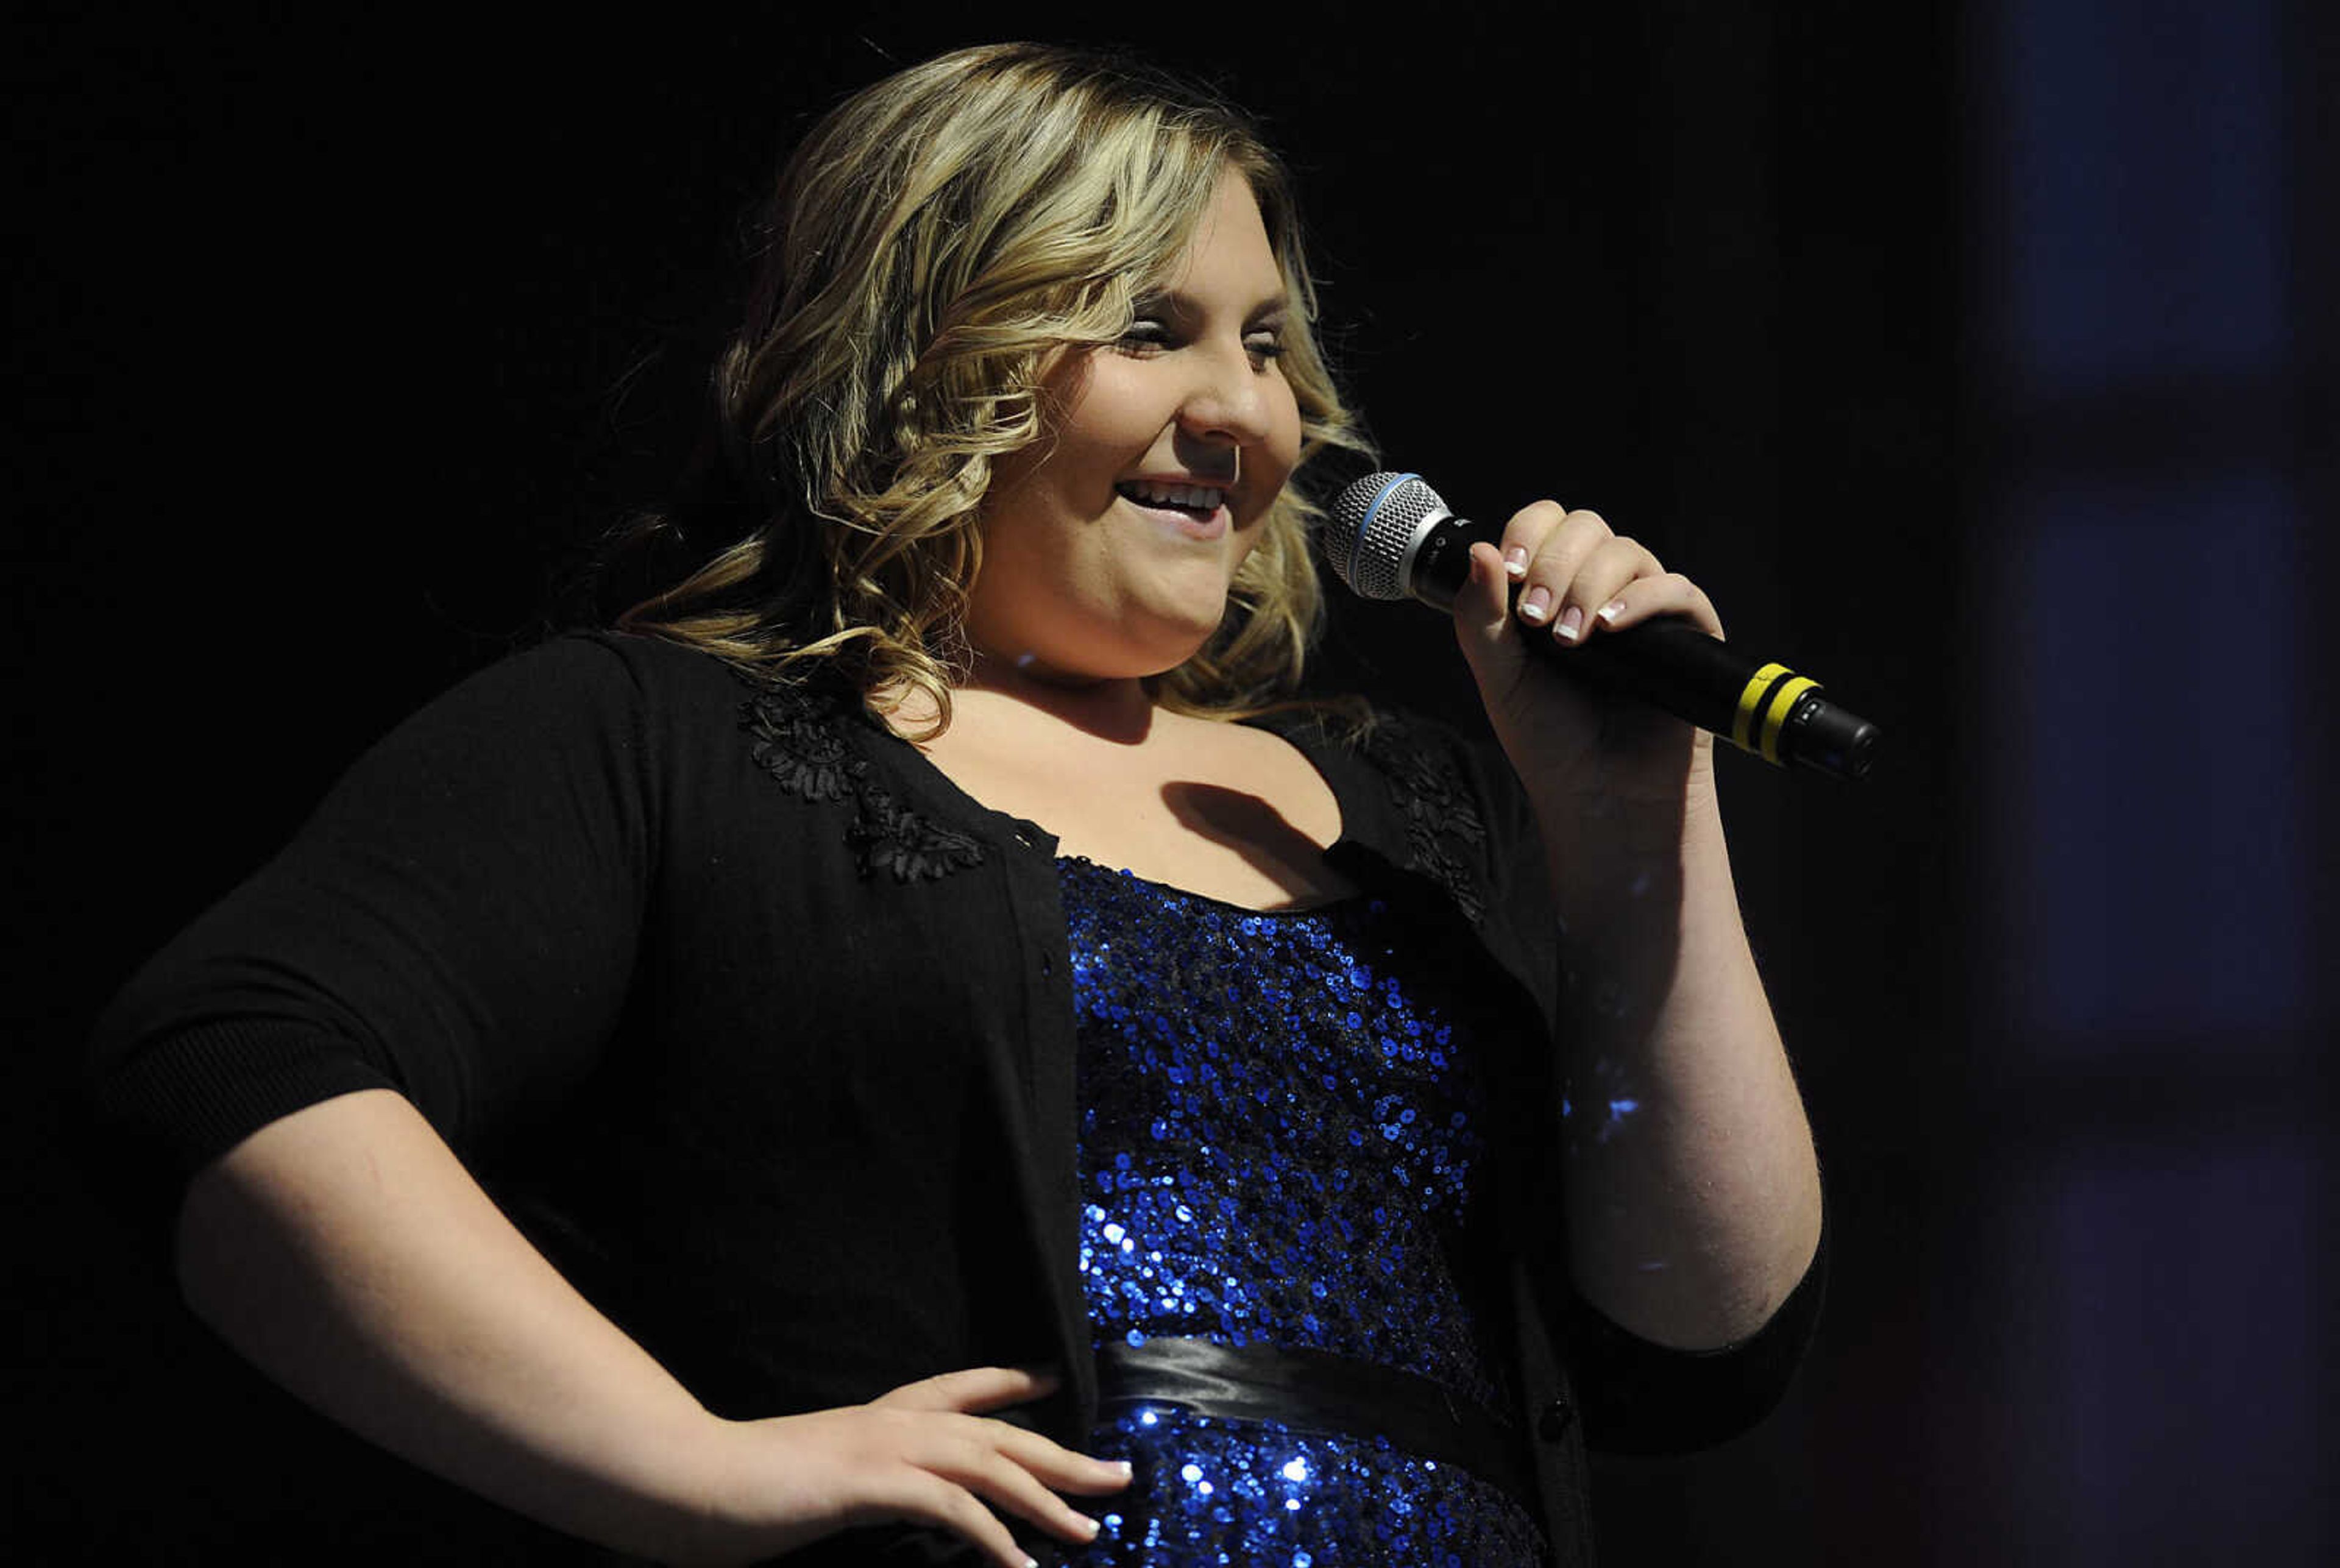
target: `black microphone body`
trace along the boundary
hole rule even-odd
[[[1580,646],[1564,646],[1547,634],[1525,639],[1562,671],[1603,690],[1633,697],[1779,765],[1797,764],[1851,780],[1867,776],[1878,738],[1876,727],[1820,696],[1818,683],[1781,665],[1742,653],[1682,618],[1668,615],[1591,637]],[[1469,547],[1479,541],[1500,547],[1501,529],[1457,516],[1418,475],[1385,472],[1369,475],[1345,486],[1330,509],[1323,543],[1331,565],[1344,582],[1369,600],[1413,599],[1447,611],[1469,577]]]

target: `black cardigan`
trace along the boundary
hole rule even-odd
[[[560,639],[474,676],[407,721],[353,766],[285,851],[148,963],[99,1024],[89,1078],[108,1166],[159,1214],[198,1168],[270,1120],[339,1093],[386,1086],[408,1096],[562,1271],[717,1413],[739,1418],[857,1403],[934,1372],[983,1364],[1059,1363],[1070,1373],[1059,1395],[1017,1417],[1078,1446],[1096,1410],[1090,1334],[1076,1268],[1074,1017],[1052,838],[1036,826],[982,808],[850,700],[752,685],[708,655],[653,640],[598,632]],[[1782,1392],[1817,1311],[1818,1267],[1763,1333],[1732,1351],[1687,1355],[1641,1342],[1577,1302],[1563,1285],[1548,1126],[1557,960],[1540,855],[1521,792],[1504,768],[1437,729],[1386,719],[1353,741],[1299,717],[1274,723],[1329,780],[1344,824],[1333,863],[1352,880],[1473,939],[1469,950],[1509,977],[1522,1024],[1511,1062],[1503,1215],[1520,1245],[1510,1310],[1545,1519],[1560,1562],[1590,1561],[1583,1445],[1646,1452],[1697,1447],[1744,1429]],[[947,1558],[937,1537],[857,1532],[851,1546],[902,1562]]]

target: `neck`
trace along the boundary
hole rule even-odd
[[[1143,680],[1135,678],[1075,680],[977,653],[970,676],[957,695],[1007,700],[1041,712],[1099,739],[1133,746],[1145,740],[1152,729],[1156,712],[1154,696]]]

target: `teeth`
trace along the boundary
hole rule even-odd
[[[1208,511],[1216,510],[1224,501],[1225,491],[1221,488],[1140,481],[1126,482],[1117,487],[1123,494],[1142,503],[1175,505],[1183,508]]]

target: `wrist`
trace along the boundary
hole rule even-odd
[[[746,1481],[747,1466],[741,1451],[749,1425],[702,1411],[698,1417],[669,1430],[656,1445],[666,1464],[655,1484],[652,1557],[685,1568],[711,1568],[751,1561],[760,1554],[744,1544],[733,1502]]]

